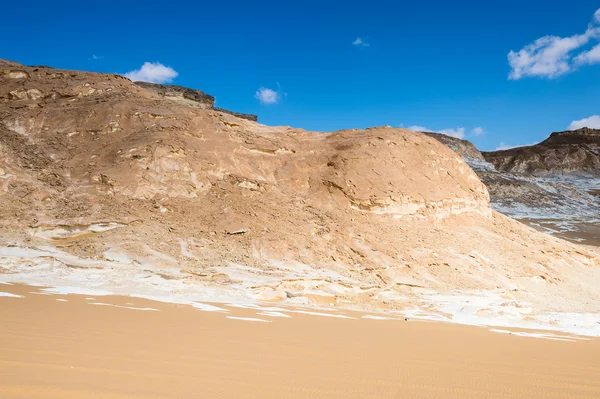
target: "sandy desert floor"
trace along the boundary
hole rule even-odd
[[[519,336],[517,331],[501,334],[479,327],[400,319],[379,320],[374,315],[328,310],[264,307],[256,309],[217,304],[198,308],[125,297],[110,296],[94,298],[83,295],[50,295],[35,287],[3,284],[0,290],[0,398],[200,398],[542,398],[600,398],[600,339],[550,335],[554,340]]]

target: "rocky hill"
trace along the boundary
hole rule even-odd
[[[550,137],[539,144],[498,151],[482,153],[483,157],[499,170],[524,173],[540,176],[552,174],[566,174],[589,175],[600,177],[600,130],[584,128],[578,130],[552,133]]]
[[[0,78],[0,280],[47,284],[78,284],[122,292],[136,288],[146,292],[200,292],[211,300],[265,300],[296,304],[322,304],[383,309],[435,309],[448,313],[448,295],[460,302],[472,297],[486,298],[481,306],[460,306],[460,310],[495,319],[513,311],[517,317],[551,311],[599,311],[591,298],[600,296],[599,252],[542,234],[492,210],[487,189],[470,167],[453,151],[429,136],[403,129],[383,128],[316,133],[288,127],[271,127],[205,106],[197,106],[197,99],[178,88],[164,89],[135,84],[122,76],[3,64]]]

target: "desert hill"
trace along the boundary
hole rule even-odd
[[[588,299],[600,295],[598,251],[544,235],[492,210],[485,185],[459,155],[429,136],[404,129],[377,128],[319,133],[287,127],[268,127],[248,118],[203,105],[207,95],[166,87],[160,89],[134,83],[121,76],[0,63],[0,244],[0,278],[10,276],[42,282],[86,276],[82,284],[123,289],[148,280],[154,288],[177,285],[182,293],[191,287],[213,295],[275,301],[389,309],[423,308],[445,310],[443,296],[462,292],[490,299],[473,311],[480,317],[553,311],[597,311],[598,304]]]

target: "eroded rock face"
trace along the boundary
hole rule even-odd
[[[196,100],[147,90],[120,76],[20,66],[27,78],[10,78],[12,68],[0,70],[0,241],[13,247],[45,248],[39,257],[1,259],[0,265],[10,265],[11,273],[18,269],[55,270],[62,276],[74,272],[66,264],[90,266],[126,273],[144,271],[152,281],[172,280],[184,286],[235,292],[240,297],[303,303],[323,301],[341,305],[389,308],[410,307],[422,292],[454,292],[458,290],[502,290],[509,301],[517,295],[550,306],[554,287],[586,299],[599,295],[600,284],[588,284],[586,270],[599,262],[595,252],[540,234],[491,210],[487,189],[460,156],[434,139],[423,134],[388,127],[320,133],[285,127],[270,127],[211,108],[193,104]],[[47,252],[48,245],[55,245],[59,252]],[[52,268],[41,265],[52,260]]]
[[[600,130],[585,128],[573,131],[557,132],[551,134],[549,138],[538,144],[531,146],[491,152],[482,153],[485,159],[494,165],[497,169],[512,172],[527,173],[535,175],[564,174],[589,174],[600,177]]]

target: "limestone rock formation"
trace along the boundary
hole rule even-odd
[[[388,127],[320,133],[285,127],[271,127],[193,103],[206,97],[180,94],[176,89],[144,88],[121,76],[10,65],[0,71],[0,272],[43,282],[59,278],[70,279],[118,289],[148,281],[154,289],[176,286],[178,290],[201,289],[216,297],[267,298],[293,303],[316,303],[383,309],[400,309],[423,305],[433,309],[432,297],[466,291],[493,293],[504,313],[518,301],[534,304],[536,311],[596,311],[597,304],[586,299],[599,296],[597,252],[537,232],[491,209],[487,188],[457,153],[424,134]]]

